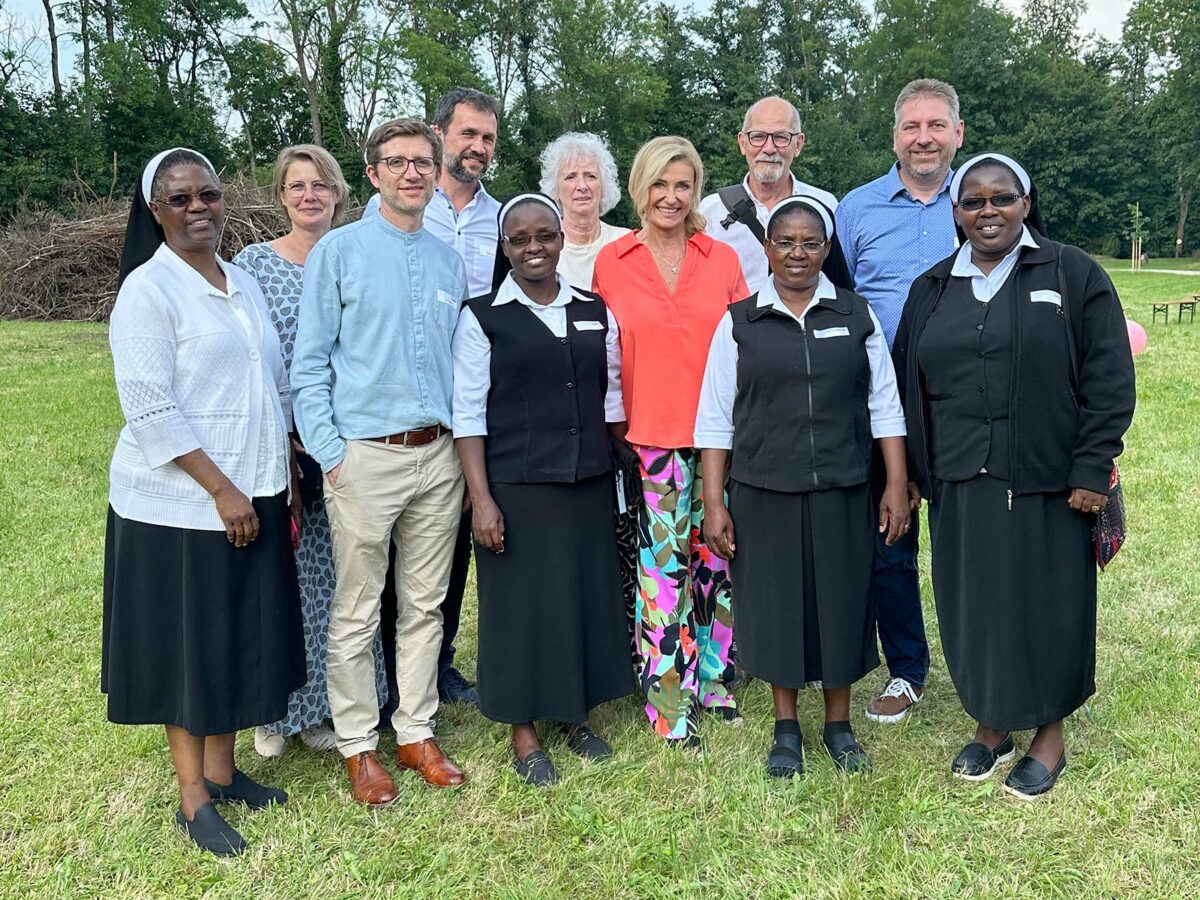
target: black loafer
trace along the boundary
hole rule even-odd
[[[600,761],[606,759],[612,755],[611,746],[585,724],[574,726],[567,726],[562,729],[568,749],[584,759],[592,761]]]
[[[176,810],[175,819],[178,826],[190,840],[200,848],[217,856],[224,857],[232,856],[242,853],[246,848],[246,843],[240,834],[221,817],[210,801],[197,809],[192,820],[188,821],[182,810]]]
[[[744,720],[737,706],[716,706],[703,708],[705,713],[716,717],[722,720],[724,724],[738,726],[742,725]]]
[[[548,787],[557,783],[558,779],[557,771],[553,763],[542,750],[530,752],[524,759],[514,758],[514,767],[518,775],[528,785],[536,787]]]
[[[858,742],[852,733],[840,733],[824,738],[826,748],[838,769],[848,774],[871,771],[872,765],[870,758]]]
[[[997,765],[1009,761],[1015,754],[1015,746],[1011,733],[992,749],[982,742],[967,743],[952,762],[951,771],[954,776],[969,781],[983,781],[992,775]]]
[[[767,774],[773,778],[791,778],[802,774],[804,769],[802,740],[800,735],[788,734],[777,734],[768,756],[767,763]]]
[[[1041,762],[1029,755],[1024,756],[1013,768],[1004,783],[1005,791],[1023,800],[1033,800],[1051,790],[1066,767],[1066,756],[1065,751],[1053,771],[1048,770]]]
[[[231,783],[227,785],[217,784],[206,779],[205,783],[210,796],[214,802],[237,802],[242,803],[252,810],[261,810],[272,804],[281,805],[287,803],[288,795],[284,791],[261,784],[250,778],[241,771],[235,768]]]

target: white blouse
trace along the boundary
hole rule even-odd
[[[1016,263],[1023,247],[1037,248],[1039,246],[1027,227],[1023,226],[1021,239],[1009,254],[989,273],[985,275],[973,261],[971,245],[969,241],[963,243],[958,252],[950,274],[954,277],[970,278],[973,292],[976,299],[982,302],[989,302],[1005,283]]]
[[[702,385],[693,445],[698,448],[732,449],[734,436],[733,409],[737,388],[738,347],[733,337],[731,314],[727,313],[721,319],[713,336]],[[906,424],[897,389],[895,373],[882,328],[873,310],[867,307],[875,330],[866,340],[870,377],[868,402],[873,438],[906,436]],[[773,278],[769,278],[758,293],[757,306],[771,306],[795,319],[804,328],[804,319],[820,299],[836,299],[836,288],[822,272],[811,304],[798,316],[790,310],[776,292]]]
[[[452,344],[454,371],[453,406],[453,434],[455,438],[486,436],[487,400],[491,385],[490,376],[491,345],[476,316],[468,306],[464,306],[460,313]],[[559,295],[549,304],[540,304],[529,298],[518,286],[510,273],[497,291],[493,307],[516,301],[529,308],[554,336],[562,338],[567,336],[567,305],[572,302],[599,302],[592,297],[579,293],[559,274]],[[626,420],[621,382],[621,358],[618,326],[611,312],[606,309],[608,325],[606,345],[608,388],[605,400],[605,422],[621,422]]]

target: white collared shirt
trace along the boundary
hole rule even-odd
[[[490,376],[491,345],[474,313],[468,306],[464,306],[460,313],[452,344],[454,369],[453,410],[453,437],[458,438],[487,435],[487,400],[491,385]],[[529,298],[518,286],[510,273],[496,292],[493,307],[515,302],[525,305],[556,338],[567,337],[567,304],[578,301],[597,302],[594,298],[575,291],[562,276],[558,276],[559,294],[550,304],[542,305]],[[606,351],[608,386],[605,402],[605,422],[620,422],[626,420],[621,383],[621,358],[618,326],[611,312],[606,310],[608,326],[606,337]]]
[[[713,336],[702,384],[693,444],[698,448],[732,449],[734,436],[733,409],[737,388],[738,345],[734,339],[731,314],[727,313],[721,319]],[[873,437],[878,438],[906,435],[905,417],[900,403],[893,366],[882,327],[868,304],[868,309],[874,328],[866,343],[870,374],[868,405]],[[836,300],[836,288],[822,272],[812,302],[799,316],[788,308],[776,291],[773,277],[760,289],[756,303],[758,307],[772,307],[796,320],[803,329],[806,316],[821,300]]]
[[[727,229],[720,224],[730,214],[717,192],[704,198],[699,206],[699,211],[706,219],[705,231],[711,237],[730,245],[737,253],[745,280],[751,293],[759,292],[770,279],[770,271],[763,245],[743,223],[733,223]],[[838,200],[833,194],[805,183],[791,174],[792,194],[809,194],[824,202],[832,212],[837,208]],[[764,230],[771,211],[751,192],[748,174],[743,180],[743,187],[754,203],[757,217]]]
[[[1015,265],[1023,247],[1037,248],[1039,246],[1027,227],[1023,226],[1021,238],[1018,243],[990,273],[985,275],[973,261],[971,244],[968,240],[961,245],[950,273],[952,277],[970,278],[973,292],[976,299],[982,302],[989,302],[1002,287]]]
[[[429,233],[458,252],[466,267],[468,280],[468,297],[477,296],[491,292],[494,266],[498,242],[498,217],[501,204],[489,194],[481,181],[473,197],[459,213],[450,198],[438,185],[424,212],[423,226]],[[381,200],[377,192],[370,199],[363,213],[363,218],[379,214]]]

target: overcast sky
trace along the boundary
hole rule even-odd
[[[1087,0],[1088,8],[1080,23],[1081,29],[1084,33],[1097,32],[1102,36],[1114,40],[1119,39],[1123,22],[1133,0]],[[44,36],[47,32],[41,0],[0,0],[0,9],[15,16],[24,28]],[[65,80],[71,76],[75,55],[74,47],[67,41],[62,41],[60,48],[61,61],[60,66]],[[709,7],[709,0],[670,0],[679,6],[693,5],[699,8]],[[1002,5],[1019,12],[1022,0],[1001,0]]]

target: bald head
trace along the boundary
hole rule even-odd
[[[763,187],[780,183],[781,179],[788,179],[792,164],[804,145],[800,116],[795,106],[781,97],[771,96],[759,100],[748,109],[743,120],[743,128],[738,137],[739,148],[747,162],[750,180]],[[768,188],[769,193],[775,188]]]

